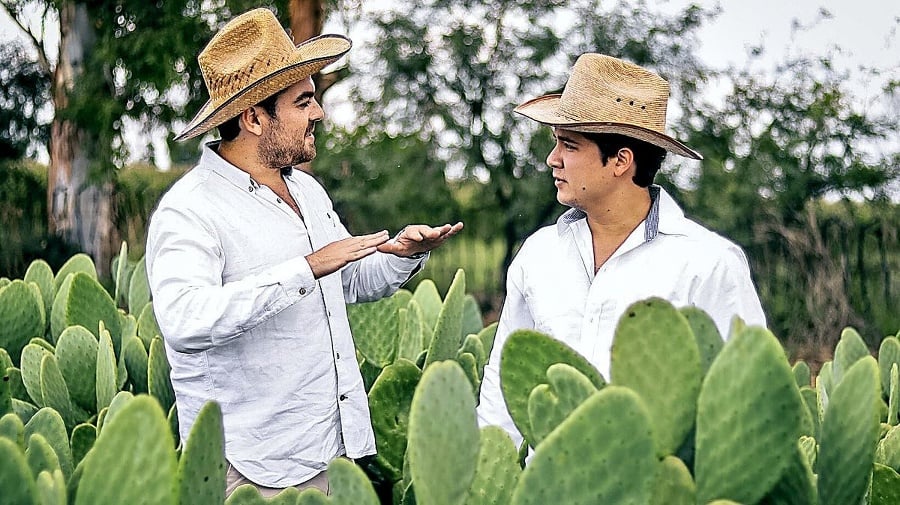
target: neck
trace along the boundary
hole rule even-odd
[[[242,171],[247,172],[256,182],[266,185],[282,181],[281,171],[262,164],[259,160],[255,150],[248,147],[237,141],[223,142],[219,143],[218,152],[219,156]]]
[[[595,240],[601,237],[627,237],[640,223],[646,219],[652,203],[648,189],[635,186],[631,188],[626,188],[610,195],[610,197],[584,210],[587,215],[587,223]]]

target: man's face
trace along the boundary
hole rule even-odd
[[[324,112],[314,97],[314,85],[310,77],[290,87],[278,97],[276,104],[276,113],[274,117],[268,115],[261,107],[257,110],[266,117],[265,127],[259,141],[258,156],[263,164],[273,169],[278,169],[311,161],[316,155],[313,132],[316,123],[324,119]]]
[[[589,206],[602,203],[613,190],[613,178],[611,165],[615,163],[615,156],[610,157],[605,166],[601,161],[600,151],[597,144],[580,133],[556,127],[553,132],[557,143],[548,156],[547,163],[552,170],[553,179],[557,190],[557,199],[561,204],[584,210]]]

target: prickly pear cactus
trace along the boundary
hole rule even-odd
[[[443,305],[443,302],[435,284],[431,279],[423,279],[417,286],[413,294],[412,300],[416,301],[422,311],[423,321],[426,325],[429,335],[433,332]],[[427,342],[430,342],[430,337]]]
[[[128,308],[130,313],[136,314],[140,313],[141,309],[151,300],[151,295],[147,276],[145,259],[143,256],[137,263],[132,272],[129,280],[128,295]]]
[[[375,435],[377,451],[376,460],[392,481],[399,480],[402,476],[403,459],[406,452],[410,409],[415,389],[421,377],[421,370],[411,362],[401,358],[384,369],[373,385],[369,393],[369,403]]]
[[[98,278],[95,266],[91,258],[87,255],[82,253],[78,253],[69,258],[58,271],[54,280],[54,285],[57,293],[69,274],[83,273],[96,280]]]
[[[847,327],[842,331],[841,336],[834,353],[834,359],[832,363],[832,378],[834,386],[839,384],[847,370],[858,360],[870,355],[868,348],[862,338],[855,329]]]
[[[425,364],[425,368],[434,362],[455,358],[462,341],[462,319],[466,284],[464,271],[460,269],[456,273],[445,298],[439,316],[435,325],[434,335],[428,348]]]
[[[518,431],[532,444],[536,438],[531,429],[531,423],[528,413],[528,403],[532,390],[539,385],[547,382],[546,370],[555,363],[565,363],[573,367],[590,379],[591,383],[599,389],[605,385],[605,381],[599,372],[582,356],[566,345],[542,333],[530,330],[519,330],[510,334],[502,350],[500,368],[501,389],[509,412]]]
[[[678,310],[685,318],[690,326],[694,337],[696,341],[701,360],[701,364],[704,376],[723,346],[724,342],[712,318],[703,310],[693,306],[681,308]]]
[[[173,388],[169,377],[170,373],[170,367],[166,357],[162,340],[157,337],[151,343],[148,359],[148,389],[150,394],[158,399],[164,410],[168,411],[175,404],[175,397]]]
[[[658,465],[653,493],[653,497],[649,503],[673,505],[694,505],[696,501],[696,486],[689,470],[682,460],[674,456],[666,456]]]
[[[657,466],[649,412],[637,394],[627,388],[610,385],[602,389],[582,404],[554,431],[544,440],[521,475],[513,495],[512,505],[533,505],[563,502],[570,505],[592,505],[603,503],[626,505],[644,505],[650,502]]]
[[[121,326],[119,312],[108,292],[101,286],[97,280],[80,271],[65,280],[61,286],[54,301],[51,317],[51,331],[54,341],[58,339],[63,330],[69,326],[80,325],[88,329],[99,338],[99,324],[103,321],[112,338],[112,342],[118,354],[120,347]]]
[[[894,336],[890,336],[883,339],[880,345],[878,356],[878,361],[879,365],[882,390],[884,392],[890,391],[890,375],[891,367],[895,364],[900,365],[900,339]]]
[[[875,463],[872,476],[871,491],[869,505],[894,505],[900,502],[900,475],[893,469],[877,463]]]
[[[0,348],[5,349],[15,365],[19,365],[20,354],[31,338],[43,336],[44,332],[46,319],[43,300],[28,283],[20,280],[14,280],[7,286],[0,288]]]
[[[437,362],[426,369],[414,394],[410,412],[407,450],[417,503],[424,505],[440,504],[453,505],[462,505],[467,498],[469,488],[475,476],[478,456],[480,435],[475,416],[475,399],[468,381],[457,363],[452,361]]]
[[[0,490],[3,490],[3,497],[4,503],[28,505],[39,505],[36,485],[31,471],[23,453],[17,445],[8,439],[0,437]]]
[[[475,475],[465,505],[507,505],[510,501],[521,471],[520,467],[517,461],[517,451],[512,441],[507,433],[499,427],[489,426],[482,428],[480,436],[480,447]]]
[[[54,275],[50,266],[46,261],[39,259],[32,262],[29,266],[23,278],[26,283],[30,282],[36,284],[39,288],[44,305],[44,309],[46,316],[46,324],[49,324],[49,316],[52,308],[52,304],[56,293],[54,281]]]
[[[149,301],[140,312],[137,322],[136,334],[144,344],[145,348],[149,348],[153,338],[158,337],[162,337],[161,331],[158,326],[153,309],[153,303]]]
[[[658,298],[652,298],[631,305],[626,309],[618,323],[612,345],[611,373],[612,383],[628,387],[637,393],[650,411],[657,448],[657,454],[660,458],[674,453],[684,440],[694,423],[698,395],[703,372],[700,356],[692,330],[684,316],[668,301]]]
[[[226,463],[223,452],[224,442],[224,431],[221,411],[217,403],[208,402],[200,410],[182,451],[178,466],[178,503],[198,505],[221,505],[225,499],[226,477]]]
[[[779,341],[767,329],[750,326],[732,336],[710,368],[701,387],[697,410],[695,472],[699,504],[718,499],[729,499],[742,503],[756,503],[776,484],[790,463],[791,453],[784,449],[794,446],[800,435],[803,404],[791,370]]]
[[[847,369],[831,395],[822,426],[817,465],[819,505],[833,505],[859,503],[865,494],[874,459],[879,429],[878,404],[881,400],[879,388],[880,377],[877,364],[873,357],[866,356]]]
[[[574,410],[598,390],[586,376],[573,367],[564,363],[556,363],[547,369],[547,384],[538,385],[533,389],[528,401],[528,411],[532,433],[536,447]]]
[[[420,353],[425,349],[426,341],[426,335],[430,338],[433,332],[430,328],[426,328],[426,324],[423,319],[423,314],[418,302],[411,300],[404,307],[398,310],[398,320],[400,327],[400,335],[397,350],[397,358],[402,358],[415,362]]]
[[[79,483],[75,505],[117,505],[127,503],[140,503],[150,505],[173,505],[177,503],[176,488],[177,461],[173,442],[163,413],[155,399],[148,396],[138,396],[126,404],[115,418],[104,427],[93,448],[83,461],[84,470]],[[110,485],[110,483],[121,483],[124,485]]]
[[[398,301],[391,296],[374,302],[351,304],[347,306],[347,313],[357,350],[363,355],[368,362],[382,368],[393,362],[397,351],[397,337],[399,333]]]
[[[98,345],[97,338],[88,330],[81,326],[70,326],[63,331],[59,338],[55,352],[56,358],[72,399],[77,406],[86,411],[96,412],[96,372]]]
[[[113,398],[118,391],[117,382],[117,364],[112,342],[108,332],[100,332],[99,344],[97,349],[96,362],[95,390],[96,396],[96,412],[100,412],[104,408],[109,406]]]

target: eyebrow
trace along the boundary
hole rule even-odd
[[[301,93],[294,101],[294,104],[298,104],[303,101],[306,100],[310,99],[314,97],[314,93],[310,91],[309,91]]]
[[[557,134],[555,131],[553,134],[554,138],[562,141],[574,144],[579,144],[578,140],[572,137],[571,137],[564,133],[562,134]]]

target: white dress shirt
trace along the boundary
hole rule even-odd
[[[176,398],[181,438],[186,439],[201,406],[210,399],[219,402],[223,413],[227,459],[241,474],[261,486],[281,488],[302,483],[323,470],[334,457],[345,454],[352,459],[376,453],[367,401],[344,304],[389,296],[421,266],[423,261],[376,253],[316,281],[305,256],[327,244],[350,236],[334,211],[326,192],[310,175],[294,170],[283,177],[302,214],[303,220],[268,187],[257,184],[248,174],[222,159],[210,145],[204,147],[199,164],[176,183],[159,202],[148,231],[146,261],[156,316],[164,338]]]
[[[696,306],[706,311],[715,322],[720,334],[726,337],[733,316],[738,315],[748,324],[765,325],[765,319],[743,251],[735,244],[688,219],[672,198],[657,185],[650,188],[653,203],[645,221],[639,225],[595,274],[592,236],[583,211],[572,209],[563,214],[554,225],[540,229],[526,240],[511,265],[507,275],[507,292],[489,362],[484,371],[478,415],[480,425],[499,425],[508,431],[518,445],[522,439],[507,412],[500,388],[499,370],[501,351],[509,334],[516,329],[535,329],[560,340],[587,358],[609,380],[611,346],[616,325],[621,315],[630,304],[649,297],[662,297],[678,307]]]

